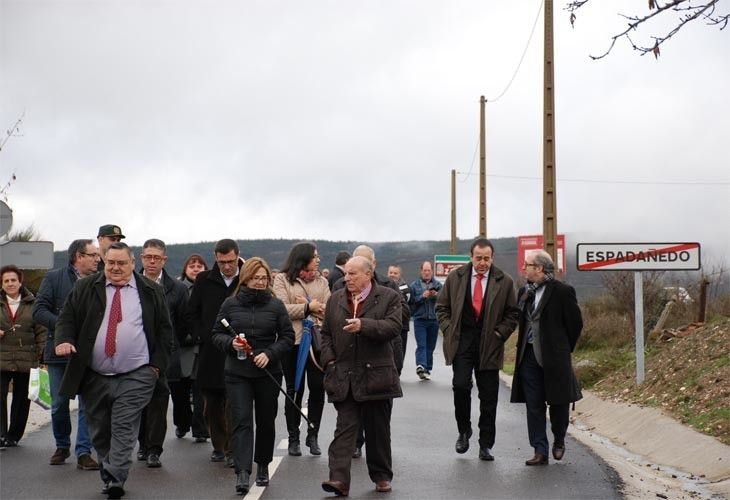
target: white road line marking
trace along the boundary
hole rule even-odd
[[[266,487],[260,487],[255,484],[255,475],[253,478],[254,482],[248,493],[245,497],[248,500],[258,500],[266,489]],[[271,480],[273,478],[278,467],[281,462],[283,457],[273,457],[272,461],[269,465],[269,474]]]

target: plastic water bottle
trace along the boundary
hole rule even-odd
[[[240,350],[238,351],[237,352],[237,358],[240,360],[245,360],[247,357],[245,350]],[[245,334],[241,333],[237,335],[239,339],[245,341],[246,339]]]

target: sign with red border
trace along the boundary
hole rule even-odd
[[[701,266],[700,243],[694,242],[663,243],[581,243],[577,245],[577,268],[581,271],[639,271],[662,270],[698,270]]]

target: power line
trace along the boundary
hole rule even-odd
[[[492,99],[487,99],[488,102],[495,102],[499,100],[508,90],[515,79],[523,61],[535,31],[543,6],[544,1],[541,0],[531,31],[524,49],[517,65],[514,71],[512,76],[504,89],[496,98]]]
[[[626,184],[649,185],[730,185],[730,181],[652,181],[630,180],[596,179],[569,179],[564,178],[556,180],[562,182],[589,183],[608,184]],[[488,177],[511,179],[532,180],[542,180],[542,177],[536,176],[521,176],[492,174],[487,174]],[[456,173],[463,175],[462,171]]]
[[[469,177],[470,176],[474,166],[477,152],[478,151],[479,143],[479,139],[477,139],[471,163],[469,170],[465,175],[464,179],[459,182],[463,182],[462,183],[466,181]],[[458,174],[463,175],[463,173],[461,172],[457,172]]]

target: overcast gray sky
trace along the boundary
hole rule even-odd
[[[11,138],[0,154],[0,184],[15,172],[18,178],[7,193],[17,228],[32,224],[61,250],[74,238],[95,236],[99,224],[120,224],[132,245],[154,236],[171,243],[232,238],[293,238],[374,241],[450,238],[450,169],[469,172],[478,137],[479,95],[494,99],[512,78],[541,4],[539,0],[509,2],[413,0],[409,1],[64,1],[0,0],[0,128],[7,129],[25,111],[21,136]],[[647,8],[633,1],[600,2],[580,10],[575,28],[571,28],[563,1],[555,0],[555,34],[558,230],[573,236],[570,247],[581,241],[696,241],[727,254],[730,249],[730,156],[730,34],[699,24],[687,28],[663,46],[661,58],[639,57],[622,41],[608,58],[592,62],[587,55],[601,53],[625,22],[618,14]],[[499,237],[541,233],[542,172],[542,15],[515,82],[501,99],[487,104],[488,236]],[[469,239],[478,232],[478,158],[470,176],[458,176],[458,236]]]

